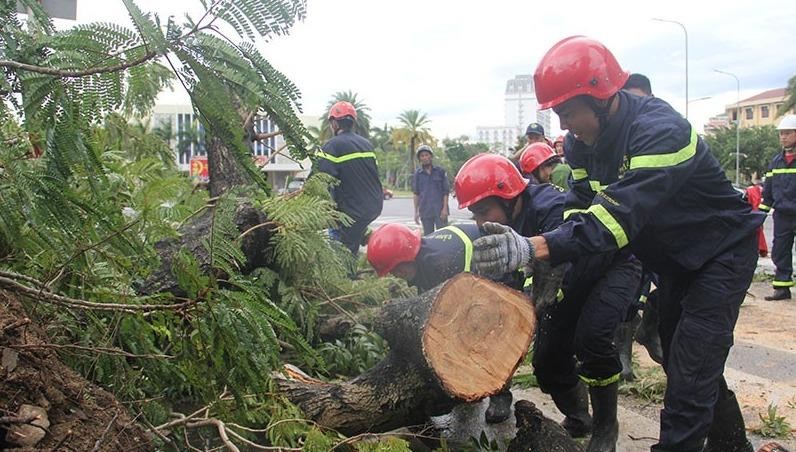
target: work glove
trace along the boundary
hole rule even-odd
[[[528,275],[532,272],[534,253],[533,246],[529,240],[517,233],[509,227],[497,223],[487,222],[481,228],[486,235],[477,239],[473,243],[474,252],[472,260],[474,272],[491,276],[500,276],[523,268]]]

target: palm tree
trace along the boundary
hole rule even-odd
[[[417,110],[407,110],[399,115],[398,119],[406,131],[409,144],[408,155],[408,167],[413,173],[415,168],[415,160],[414,155],[416,142],[429,142],[433,139],[427,126],[431,121],[425,114]]]
[[[355,132],[361,136],[369,139],[370,131],[370,116],[367,112],[371,109],[359,98],[357,94],[349,90],[350,91],[339,92],[335,93],[332,98],[328,103],[324,115],[321,119],[321,125],[319,141],[323,142],[332,137],[332,133],[330,124],[328,120],[328,112],[335,103],[339,101],[346,101],[350,103],[355,107],[357,114],[357,119],[355,128]]]

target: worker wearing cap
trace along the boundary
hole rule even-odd
[[[418,147],[416,151],[416,157],[421,165],[413,175],[412,183],[415,218],[416,225],[422,223],[424,234],[429,234],[435,230],[446,226],[448,222],[449,211],[448,198],[450,190],[446,172],[443,168],[433,165],[433,151],[431,147],[425,144]]]

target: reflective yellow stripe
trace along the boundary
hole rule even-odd
[[[773,175],[780,174],[796,174],[796,168],[779,168],[777,169],[773,169],[770,173],[766,173],[769,174]]]
[[[776,280],[772,282],[773,287],[791,287],[795,284],[794,283],[793,281],[776,281]]]
[[[587,178],[588,176],[586,169],[580,168],[573,168],[571,172],[572,176],[574,180],[579,180]]]
[[[768,172],[764,174],[764,177],[769,177],[773,176],[773,172]]]
[[[600,192],[604,190],[608,185],[602,185],[599,181],[589,180],[589,184],[591,189],[596,192]]]
[[[770,210],[770,206],[768,206],[762,203],[761,202],[758,206],[759,209],[765,211]]]
[[[533,282],[533,276],[527,277],[524,283],[523,288],[526,289],[532,286]],[[556,295],[556,301],[562,301],[564,297],[564,293],[562,289],[560,287]]]
[[[567,209],[569,210],[565,210],[563,214],[563,218],[566,220],[567,218],[573,214],[578,213],[585,213],[589,211],[586,209]]]
[[[593,214],[611,233],[615,238],[618,248],[622,248],[628,244],[628,239],[626,234],[621,225],[608,211],[605,207],[599,204],[593,204],[588,210],[588,212]]]
[[[685,147],[674,153],[650,155],[643,155],[632,157],[630,160],[629,170],[633,170],[645,168],[663,168],[677,165],[691,159],[696,154],[697,138],[696,130],[692,127],[691,135],[689,144]]]
[[[322,151],[318,151],[316,155],[321,158],[326,159],[334,163],[341,163],[352,160],[362,158],[371,158],[376,159],[376,154],[373,152],[360,152],[352,153],[337,157],[326,153]]]
[[[599,387],[606,386],[619,381],[620,377],[619,373],[614,375],[603,379],[594,379],[586,377],[582,375],[579,376],[580,378],[586,385],[594,387],[595,386]]]
[[[454,233],[461,239],[464,244],[465,248],[465,253],[464,272],[470,272],[471,267],[471,263],[473,252],[473,244],[470,238],[460,229],[454,226],[448,226],[440,229],[441,230],[448,230]]]
[[[646,295],[641,295],[639,299],[639,302],[642,303],[646,303],[648,299],[648,296]]]

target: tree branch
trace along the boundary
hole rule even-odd
[[[148,52],[140,58],[128,61],[111,66],[103,67],[97,67],[81,70],[67,70],[33,65],[10,60],[0,60],[0,67],[7,67],[32,72],[64,78],[75,78],[104,73],[115,72],[139,65],[157,56],[158,52]]]
[[[132,358],[168,359],[174,359],[174,356],[161,354],[133,354],[117,348],[97,347],[89,347],[70,344],[45,344],[17,344],[5,345],[9,348],[20,349],[46,349],[50,348],[55,349],[73,349],[94,352],[103,354],[116,355]]]

